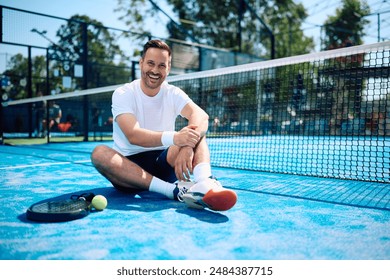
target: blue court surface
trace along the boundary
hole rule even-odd
[[[390,256],[390,188],[388,184],[249,171],[226,168],[213,168],[214,174],[225,186],[236,191],[239,199],[235,207],[227,212],[188,209],[184,204],[166,199],[160,195],[146,192],[135,195],[122,193],[116,190],[95,170],[90,161],[90,152],[99,142],[50,144],[30,146],[0,146],[1,202],[0,227],[0,259],[5,260],[176,260],[348,260],[388,260]],[[89,192],[104,195],[108,200],[108,207],[104,211],[91,213],[82,219],[59,223],[42,223],[27,221],[25,211],[31,204],[49,198],[68,198],[73,194],[79,194]],[[112,145],[111,141],[103,144]]]

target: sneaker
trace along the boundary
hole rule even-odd
[[[190,181],[178,181],[180,182],[176,183],[176,187],[173,191],[173,195],[175,200],[177,200],[181,202],[183,202],[183,198],[182,197],[194,184],[194,182]]]
[[[235,192],[227,189],[222,186],[220,182],[213,178],[209,178],[197,183],[192,186],[186,193],[182,195],[182,198],[188,207],[199,209],[208,208],[212,210],[219,211],[225,211],[231,209],[235,204],[237,200],[237,196]]]

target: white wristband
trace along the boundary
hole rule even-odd
[[[161,138],[161,142],[163,146],[169,146],[174,145],[174,136],[176,132],[174,131],[164,131],[162,134]]]

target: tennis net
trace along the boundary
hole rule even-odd
[[[390,65],[390,41],[280,59],[169,77],[169,82],[180,87],[198,104],[207,111],[210,117],[208,140],[212,154],[212,164],[216,166],[261,171],[390,183]],[[111,96],[116,86],[88,90],[16,101],[2,102],[7,106],[2,108],[4,141],[17,137],[26,137],[33,140],[42,135],[40,118],[47,118],[49,111],[42,117],[39,110],[53,101],[61,108],[62,116],[58,127],[50,133],[49,141],[79,141],[111,139]],[[178,129],[187,123],[179,118],[177,122]]]

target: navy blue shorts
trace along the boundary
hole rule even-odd
[[[127,158],[138,165],[146,171],[154,176],[155,176],[166,182],[174,183],[177,179],[173,167],[171,167],[167,161],[167,157],[168,149],[163,150],[159,150],[143,152],[138,154],[131,155],[126,157]]]

